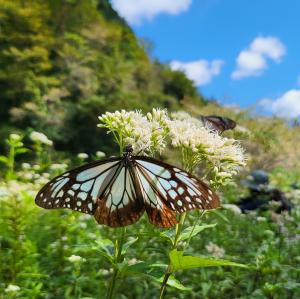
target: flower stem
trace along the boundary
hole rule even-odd
[[[118,274],[119,274],[118,263],[121,261],[122,257],[122,248],[124,243],[126,231],[126,227],[122,227],[120,236],[115,242],[115,255],[114,259],[115,265],[110,283],[107,294],[106,298],[108,299],[112,299]]]
[[[182,213],[180,216],[179,222],[176,226],[175,236],[174,239],[172,247],[172,250],[177,248],[180,240],[180,236],[185,219],[186,215],[186,213]],[[166,272],[163,279],[161,286],[160,292],[159,299],[163,299],[166,291],[167,283],[169,278],[172,274],[173,273],[172,268],[173,267],[169,264]]]
[[[196,221],[195,221],[191,231],[188,239],[184,246],[183,251],[185,251],[185,250],[189,244],[191,240],[192,236],[196,226],[198,225],[201,219],[204,215],[206,212],[206,210],[202,210],[202,212],[198,211],[197,210],[198,214]]]

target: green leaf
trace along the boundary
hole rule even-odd
[[[228,260],[218,259],[207,258],[203,257],[189,256],[183,256],[183,252],[182,251],[178,251],[175,249],[170,252],[170,254],[169,254],[172,266],[172,269],[174,272],[178,270],[194,268],[201,267],[206,267],[227,266],[233,266],[237,267],[248,268],[248,266],[243,264],[233,262]]]
[[[169,229],[171,230],[167,230],[159,233],[159,236],[161,239],[165,239],[171,242],[172,243],[173,243],[175,232],[174,234],[174,230]]]
[[[231,223],[228,218],[224,215],[225,214],[219,211],[220,210],[214,209],[216,210],[211,210],[210,213],[212,213],[216,215],[227,223],[229,224]]]
[[[121,254],[123,254],[121,255],[125,254],[129,247],[133,244],[138,240],[138,237],[134,238],[136,239],[132,239],[127,242],[123,245]]]
[[[8,160],[8,158],[4,156],[0,156],[0,162],[2,162],[6,164],[7,164]]]
[[[186,287],[182,284],[172,275],[171,275],[168,280],[167,285],[168,285],[177,289],[184,291],[190,291],[193,289],[189,287]],[[162,277],[157,280],[157,281],[161,283],[163,282],[164,277]]]
[[[19,148],[15,149],[15,155],[16,155],[22,154],[28,152],[29,150],[25,148]]]
[[[189,238],[190,236],[193,237],[202,231],[207,228],[211,228],[216,226],[216,224],[208,224],[206,225],[198,225],[195,227],[192,226],[185,229],[184,230],[180,236],[180,240],[185,240]]]
[[[99,251],[107,254],[107,255],[112,257],[113,255],[114,249],[114,245],[112,241],[108,239],[99,239],[97,240],[96,241],[96,246],[92,246],[95,247],[93,248]]]

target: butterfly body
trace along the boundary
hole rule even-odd
[[[114,227],[129,225],[137,221],[146,210],[150,222],[159,227],[171,227],[177,223],[176,214],[195,209],[211,209],[219,206],[219,200],[216,194],[203,182],[183,170],[152,158],[132,155],[132,147],[127,146],[123,157],[116,157],[100,161],[89,163],[65,173],[53,179],[40,190],[36,197],[36,204],[47,209],[66,208],[93,215],[98,223]]]

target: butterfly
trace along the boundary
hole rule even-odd
[[[158,227],[171,227],[177,223],[176,214],[195,209],[213,209],[219,207],[220,203],[217,195],[203,182],[192,175],[181,169],[155,159],[143,156],[132,156],[133,148],[127,145],[123,157],[113,157],[108,159],[92,162],[59,175],[46,184],[37,194],[35,201],[38,206],[47,209],[66,208],[93,215],[98,223],[113,227],[125,226],[137,222],[146,210],[150,223]]]
[[[236,126],[236,122],[229,118],[213,115],[209,116],[200,116],[200,118],[204,125],[216,131],[220,134],[221,134],[226,130],[230,130],[235,128]]]

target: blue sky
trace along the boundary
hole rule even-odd
[[[238,104],[244,108],[259,103],[259,107],[266,112],[286,117],[296,117],[300,115],[300,0],[294,0],[138,0],[112,0],[113,6],[128,22],[139,37],[149,39],[154,45],[153,56],[164,62],[170,63],[171,68],[184,70],[205,96],[214,98],[226,105]]]

